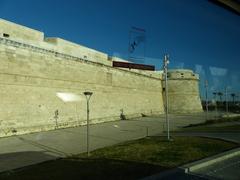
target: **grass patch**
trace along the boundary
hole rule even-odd
[[[171,168],[196,160],[213,155],[237,146],[236,144],[214,139],[195,137],[177,137],[171,142],[166,141],[166,137],[150,137],[112,146],[93,151],[90,158],[87,158],[85,153],[69,158],[52,161],[31,166],[8,173],[4,173],[0,174],[0,179],[14,180],[19,179],[70,179],[137,179],[145,177],[165,170]]]
[[[235,144],[229,142],[225,142],[220,140],[206,138],[196,137],[175,137],[173,142],[167,141],[165,137],[152,137],[133,141],[97,150],[91,153],[91,158],[94,159],[99,158],[120,160],[138,162],[140,162],[157,165],[169,168],[175,167],[192,161],[206,157],[231,148],[235,146]],[[83,154],[77,157],[86,157],[86,154]]]

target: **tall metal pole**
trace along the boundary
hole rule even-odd
[[[228,96],[227,87],[226,85],[225,92],[225,99],[226,111],[227,117],[228,115],[228,101],[227,94]]]
[[[214,96],[215,106],[215,119],[219,118],[218,117],[218,113],[217,104],[217,97],[216,99],[217,92],[214,92]]]
[[[205,99],[206,103],[205,101],[206,111],[206,121],[208,118],[208,82],[206,79],[205,84],[205,95],[206,101]]]
[[[170,130],[169,124],[168,111],[168,84],[167,80],[168,80],[167,76],[167,72],[168,72],[167,66],[169,63],[169,57],[170,56],[166,55],[164,57],[164,67],[165,83],[165,112],[166,116],[167,132],[167,139],[170,140],[170,134],[169,130]]]
[[[89,129],[90,131],[89,126],[89,99],[87,99],[87,156],[89,157],[90,156],[89,145]]]
[[[85,97],[86,95],[87,105],[87,155],[89,158],[90,154],[90,140],[89,133],[90,135],[90,130],[89,125],[90,127],[89,118],[89,101],[93,93],[91,92],[84,92]]]

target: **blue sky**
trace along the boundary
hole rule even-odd
[[[162,58],[165,53],[170,54],[171,68],[190,68],[201,74],[200,86],[202,90],[204,79],[208,79],[211,91],[221,91],[228,85],[231,92],[240,92],[240,74],[239,70],[240,64],[240,17],[205,0],[102,0],[50,0],[33,1],[27,0],[0,0],[0,17],[38,30],[44,31],[46,37],[59,37],[102,51],[111,55],[116,55],[127,59],[128,54],[129,31],[132,26],[140,27],[146,30],[146,53],[145,64],[153,64],[159,69],[162,65]]]

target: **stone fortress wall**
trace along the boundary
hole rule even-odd
[[[44,38],[44,33],[0,19],[0,126],[0,136],[7,136],[54,129],[82,125],[86,123],[86,100],[83,94],[84,91],[92,91],[93,95],[90,101],[90,105],[91,111],[90,115],[91,123],[96,123],[115,120],[119,120],[122,112],[127,118],[134,117],[138,117],[142,115],[160,114],[164,113],[164,106],[162,92],[162,73],[137,70],[129,70],[112,67],[112,58],[109,58],[107,54],[58,38]],[[194,80],[196,87],[194,87],[198,93],[198,81]],[[178,107],[176,105],[174,110],[178,110],[182,105]],[[201,107],[197,106],[198,110],[201,111]],[[180,96],[181,92],[176,96]]]
[[[175,69],[173,70],[169,70],[168,73],[168,87],[169,107],[169,112],[172,113],[187,113],[191,112],[193,113],[202,111],[202,107],[200,98],[199,93],[199,85],[198,87],[199,81],[199,76],[191,71],[193,70],[179,69]],[[163,89],[164,87],[164,79],[163,81]]]

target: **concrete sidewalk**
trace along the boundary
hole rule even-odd
[[[84,126],[74,128],[62,129],[52,131],[36,133],[2,138],[0,138],[0,172],[22,167],[61,157],[65,157],[84,152],[86,152],[86,127]],[[92,150],[116,144],[122,142],[141,138],[147,135],[155,135],[163,132],[165,124],[165,117],[163,115],[158,117],[147,117],[132,119],[131,120],[117,121],[92,125],[90,127],[90,149]],[[170,120],[171,130],[187,125],[201,122],[205,120],[205,116],[202,112],[198,114],[186,115],[170,115]]]

